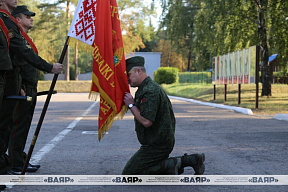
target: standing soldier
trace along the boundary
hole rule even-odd
[[[0,18],[0,58],[0,109],[3,97],[4,91],[5,79],[5,75],[6,71],[12,69],[12,64],[10,59],[9,50],[9,41],[8,30],[5,25],[2,19]],[[2,1],[0,1],[0,9],[2,6]]]
[[[2,101],[4,93],[5,79],[5,75],[7,70],[11,70],[12,68],[12,64],[10,59],[9,50],[9,41],[8,30],[5,25],[1,18],[0,19],[0,64],[0,109],[1,107]],[[6,150],[4,148],[5,145],[3,136],[1,133],[0,138],[1,136],[0,143],[0,151]],[[0,156],[0,163],[5,162],[6,165],[6,161],[7,157],[5,153],[5,156]],[[4,185],[0,185],[0,191],[4,190],[7,187]],[[2,8],[2,1],[0,1],[0,8]],[[1,168],[1,163],[0,166]]]
[[[14,95],[18,95],[20,92],[20,84],[21,80],[20,73],[20,65],[25,61],[38,69],[56,74],[62,73],[63,65],[58,63],[53,65],[48,63],[39,56],[38,56],[36,47],[31,40],[27,35],[17,23],[17,22],[10,13],[17,7],[17,0],[1,0],[3,4],[2,3],[2,8],[0,11],[0,17],[4,22],[9,32],[10,44],[9,48],[9,52],[13,67],[13,69],[6,72],[6,83],[5,87],[4,96]],[[0,139],[5,138],[0,143],[4,142],[4,147],[0,152],[0,157],[5,156],[6,151],[7,151],[11,128],[13,121],[15,120],[16,108],[18,101],[12,100],[7,100],[3,99],[2,104],[0,111],[0,135],[2,136]],[[11,164],[4,162],[0,162],[1,165],[0,170],[0,174],[4,174],[11,173],[10,168],[11,170]],[[29,46],[25,43],[28,42]]]
[[[18,102],[16,120],[11,128],[12,130],[10,135],[8,153],[11,160],[12,168],[13,171],[18,172],[22,171],[24,164],[26,156],[24,150],[31,123],[33,116],[36,103],[37,95],[37,87],[38,77],[39,71],[34,67],[23,61],[23,65],[21,65],[21,72],[20,72],[22,80],[21,85],[21,91],[22,95],[26,95],[32,97],[32,102],[20,101]],[[35,16],[35,13],[28,10],[26,6],[17,6],[17,8],[12,11],[12,15],[17,21],[20,26],[26,34],[33,26],[33,18],[31,18]],[[37,171],[40,165],[33,165],[31,164],[27,167],[26,172],[33,172]],[[28,41],[26,46],[29,46]]]

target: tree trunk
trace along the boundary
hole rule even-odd
[[[190,43],[189,46],[188,58],[187,71],[190,71],[190,67],[191,57],[192,50],[191,52],[192,47]]]
[[[67,50],[65,58],[66,58],[65,61],[66,59],[65,68],[65,80],[68,81],[70,80],[70,71],[69,67],[70,69],[69,62],[69,57],[70,53],[69,48],[68,46]],[[67,22],[67,26],[69,26],[70,10],[70,1],[67,1],[66,14]],[[68,28],[67,30],[67,35],[68,33]]]
[[[75,49],[75,80],[78,81],[78,43],[76,40]]]
[[[172,49],[171,46],[172,46],[171,44],[168,52],[168,57],[166,62],[166,66],[169,67],[170,67],[170,61],[171,49]]]
[[[68,47],[67,50],[65,57],[65,79],[66,81],[70,81],[70,69],[68,68],[70,68],[69,64],[70,60],[69,62],[69,57],[70,53],[69,55],[70,52]]]
[[[258,27],[258,31],[260,39],[260,54],[262,66],[261,74],[262,76],[262,96],[270,96],[271,94],[271,78],[272,80],[271,71],[272,70],[271,67],[269,65],[268,60],[269,58],[267,40],[267,33],[265,23],[265,17],[263,8],[267,8],[267,1],[265,0],[260,0],[260,7],[258,8],[259,12],[259,16],[258,18],[259,22]]]
[[[192,51],[193,36],[193,31],[194,30],[190,29],[190,33],[189,33],[187,41],[188,43],[188,50],[189,48],[188,53],[188,62],[187,71],[190,71],[191,70],[190,67]]]

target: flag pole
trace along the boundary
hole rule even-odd
[[[44,118],[50,101],[51,97],[53,93],[54,87],[55,87],[58,76],[58,74],[55,74],[50,87],[45,103],[40,117],[35,131],[34,136],[31,143],[27,156],[24,166],[22,170],[21,175],[25,175],[26,170],[29,164],[30,159],[32,155],[33,150],[37,140]],[[66,41],[64,46],[58,63],[61,63],[62,65],[68,46],[69,36],[67,36]]]

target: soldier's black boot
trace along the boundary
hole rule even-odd
[[[200,154],[195,154],[187,155],[185,152],[184,156],[181,157],[181,166],[180,170],[183,169],[184,171],[184,167],[185,167],[189,166],[193,168],[195,172],[195,175],[202,175],[204,173],[205,169],[204,160],[205,162],[205,155],[204,153]]]
[[[1,191],[5,190],[6,186],[7,185],[0,185],[0,191]]]
[[[179,173],[179,170],[181,166],[181,158],[172,157],[174,158],[169,158],[164,160],[162,163],[162,168],[163,172],[162,173],[166,175],[177,175],[182,173]]]

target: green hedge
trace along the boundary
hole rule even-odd
[[[67,81],[59,80],[56,82],[55,89],[53,90],[57,90],[58,93],[85,93],[90,91],[91,85],[91,80],[87,81],[73,81],[75,80]],[[38,92],[43,91],[49,91],[51,84],[52,81],[38,81]]]
[[[157,69],[158,70],[154,72],[154,80],[159,84],[168,84],[177,83],[179,79],[178,74],[179,70],[178,68],[170,67],[161,67]]]
[[[205,83],[209,84],[212,83],[212,76],[211,72],[183,72],[179,73],[179,83]]]

